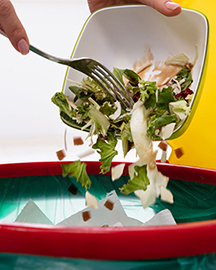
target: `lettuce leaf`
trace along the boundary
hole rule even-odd
[[[76,160],[78,161],[74,161],[73,163],[63,164],[61,166],[63,170],[62,176],[65,177],[68,175],[70,175],[76,178],[79,183],[80,181],[83,187],[84,185],[86,189],[89,189],[91,185],[91,181],[86,171],[86,166],[88,166],[84,163],[81,163],[80,160]]]
[[[130,128],[130,122],[126,123],[124,123],[122,127],[121,134],[122,145],[124,156],[125,157],[128,152],[129,152],[133,145],[133,140]]]
[[[147,110],[148,109],[150,108],[155,109],[156,107],[156,95],[154,95],[156,94],[152,95],[146,100],[144,104]]]
[[[129,82],[133,85],[137,86],[139,82],[141,79],[139,75],[135,72],[133,70],[127,69],[119,69],[115,67],[114,66],[113,73],[118,79],[119,79],[122,84],[124,84],[123,77],[124,77],[129,80]]]
[[[129,81],[132,85],[136,85],[137,86],[141,80],[140,76],[135,72],[134,71],[129,69],[125,69],[124,72],[124,74],[123,74],[125,78],[129,80]]]
[[[180,101],[172,102],[169,104],[170,111],[171,113],[176,115],[179,119],[183,120],[189,115],[190,111],[190,107],[189,107],[187,102],[184,100],[178,100]]]
[[[87,120],[88,122],[89,118],[89,105],[83,102],[84,103],[82,103],[78,106],[77,107],[77,113],[80,117],[80,119],[85,120]]]
[[[98,133],[102,133],[103,136],[105,136],[110,125],[110,123],[106,116],[105,115],[94,107],[95,106],[92,106],[89,111],[88,114],[90,118],[94,121],[96,129],[95,127],[95,129]]]
[[[126,195],[127,195],[137,190],[143,190],[145,191],[150,183],[149,179],[147,175],[147,165],[143,165],[142,167],[136,166],[134,168],[135,171],[134,176],[131,180],[129,180],[127,184],[124,184],[122,188],[120,188],[121,193],[123,193]]]
[[[177,116],[174,114],[170,114],[172,115],[163,115],[159,117],[156,117],[156,115],[152,116],[149,122],[147,134],[149,136],[153,139],[157,137],[156,136],[155,131],[159,128],[163,126],[165,126],[173,122],[177,122],[178,120]]]
[[[169,109],[169,103],[171,102],[175,102],[176,100],[174,96],[173,97],[173,92],[172,87],[167,87],[169,88],[163,88],[161,92],[159,93],[158,98],[157,107],[160,107],[158,108],[166,110],[168,111]]]
[[[119,80],[122,84],[124,84],[123,79],[124,69],[120,69],[115,67],[113,69],[113,73]]]
[[[152,82],[148,81],[140,80],[139,84],[140,98],[144,103],[151,95],[155,94],[155,93],[158,88],[156,84],[156,82]]]
[[[185,66],[182,68],[183,69],[178,72],[176,80],[179,81],[183,80],[182,79],[186,80],[181,84],[181,88],[183,92],[184,91],[186,90],[188,86],[190,86],[193,81],[191,73],[191,70],[189,69]]]
[[[61,111],[62,111],[70,117],[71,117],[71,118],[75,116],[74,110],[70,108],[68,103],[66,99],[65,100],[65,95],[63,93],[59,92],[57,92],[51,99],[52,102],[59,107]]]
[[[112,106],[111,107],[109,102],[104,102],[103,105],[100,106],[100,110],[104,115],[109,116],[111,115],[115,112],[116,108],[115,110]]]
[[[90,92],[90,93],[85,90],[82,87],[74,85],[73,86],[69,86],[69,90],[75,94],[76,96],[84,101],[85,101],[94,94]]]
[[[107,173],[110,169],[111,163],[113,159],[118,153],[115,149],[117,142],[117,141],[116,137],[109,133],[108,135],[107,133],[107,140],[104,140],[99,137],[98,136],[96,143],[91,147],[94,149],[99,153],[101,158],[100,159],[99,161],[102,162],[101,167],[100,165],[101,173]]]

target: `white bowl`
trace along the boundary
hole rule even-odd
[[[204,15],[196,11],[187,9],[183,9],[180,15],[173,17],[167,17],[161,14],[150,7],[142,5],[126,5],[122,6],[118,6],[101,9],[92,14],[85,23],[79,36],[72,53],[72,58],[87,57],[93,58],[99,61],[111,70],[115,67],[124,69],[127,68],[132,69],[135,61],[140,60],[144,54],[148,45],[151,49],[155,60],[164,62],[169,56],[174,54],[183,53],[187,55],[192,62],[196,54],[196,45],[199,52],[197,61],[193,69],[193,82],[190,88],[195,92],[191,105],[191,114],[182,126],[176,130],[171,138],[174,138],[182,134],[186,129],[192,118],[199,100],[200,93],[206,59],[208,43],[208,20]],[[73,69],[68,69],[66,73],[65,79],[63,87],[63,92],[71,98],[72,94],[68,87],[73,84],[67,81],[67,78],[80,82],[85,75]]]

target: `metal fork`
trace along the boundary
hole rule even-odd
[[[132,108],[134,102],[132,98],[128,95],[125,87],[116,76],[103,65],[94,59],[88,58],[66,59],[59,58],[46,53],[38,49],[31,45],[28,47],[31,51],[47,59],[55,62],[61,64],[68,66],[85,74],[93,79],[103,88],[106,93],[112,97],[113,101],[118,101],[126,108]],[[2,27],[0,25],[0,33],[7,37]]]

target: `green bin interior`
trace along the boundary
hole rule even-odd
[[[168,188],[173,192],[175,204],[164,203],[159,199],[151,207],[156,213],[166,208],[171,211],[178,225],[112,228],[98,227],[72,227],[18,223],[13,223],[13,219],[17,216],[25,204],[30,199],[39,203],[45,213],[54,224],[61,218],[66,218],[69,212],[77,211],[75,205],[83,204],[85,189],[72,177],[62,177],[61,164],[66,162],[38,162],[40,163],[0,164],[0,269],[108,269],[112,267],[119,269],[216,269],[216,208],[215,204],[216,192],[216,171],[207,169],[167,164],[158,164],[159,170],[170,178]],[[125,207],[142,207],[137,196],[124,196],[119,193],[119,187],[127,181],[127,164],[120,180],[113,182],[109,174],[105,175],[100,174],[100,162],[87,162],[87,170],[92,182],[90,192],[100,199],[104,198],[108,192],[115,190],[121,199],[131,202]],[[68,189],[72,183],[78,188],[78,195],[71,194]],[[113,167],[119,163],[113,163]]]

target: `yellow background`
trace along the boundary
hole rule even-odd
[[[175,155],[173,151],[168,162],[175,164],[187,165],[192,166],[216,169],[216,27],[216,1],[212,0],[178,0],[175,2],[179,3],[182,7],[189,8],[199,11],[208,17],[209,24],[209,38],[208,57],[206,75],[201,97],[191,123],[185,133],[178,138],[168,142],[173,149],[173,150],[177,148],[182,147],[184,154],[179,160]]]

